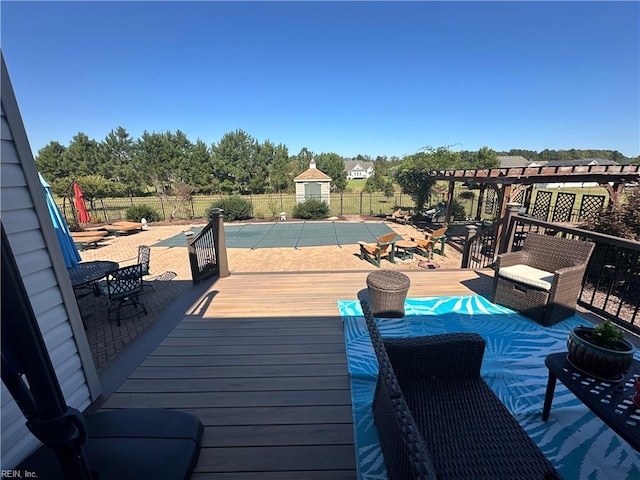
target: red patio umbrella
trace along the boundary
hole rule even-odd
[[[74,201],[78,214],[78,219],[79,223],[84,224],[90,222],[90,218],[84,199],[84,195],[76,181],[73,186],[75,200]]]

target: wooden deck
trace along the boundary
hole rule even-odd
[[[101,408],[157,407],[178,409],[195,413],[205,425],[201,453],[193,478],[222,480],[355,479],[356,473],[350,393],[342,324],[337,307],[337,299],[356,299],[361,290],[366,291],[366,271],[355,272],[260,274],[236,274],[217,281],[186,314],[178,325],[104,404]],[[488,295],[491,287],[491,271],[477,273],[469,270],[406,271],[411,280],[410,297],[477,294]]]

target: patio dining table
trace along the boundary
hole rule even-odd
[[[89,262],[83,262],[72,268],[67,268],[73,289],[77,289],[89,286],[103,278],[109,273],[119,269],[119,263],[111,261],[91,261]]]

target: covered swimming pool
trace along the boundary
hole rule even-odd
[[[355,244],[360,241],[375,242],[376,238],[382,235],[393,232],[387,225],[379,222],[287,222],[225,225],[225,233],[227,248],[277,248],[288,247],[297,248],[302,247]],[[170,247],[181,246],[186,247],[185,235],[182,233],[152,245]],[[196,234],[204,227],[194,227],[190,231]]]

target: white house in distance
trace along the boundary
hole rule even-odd
[[[373,175],[374,171],[374,162],[358,161],[345,161],[345,170],[347,174],[347,180],[358,179],[368,179]]]
[[[317,169],[315,160],[310,161],[309,169],[294,178],[296,189],[296,203],[302,203],[310,199],[321,200],[330,206],[330,189],[331,177]]]

